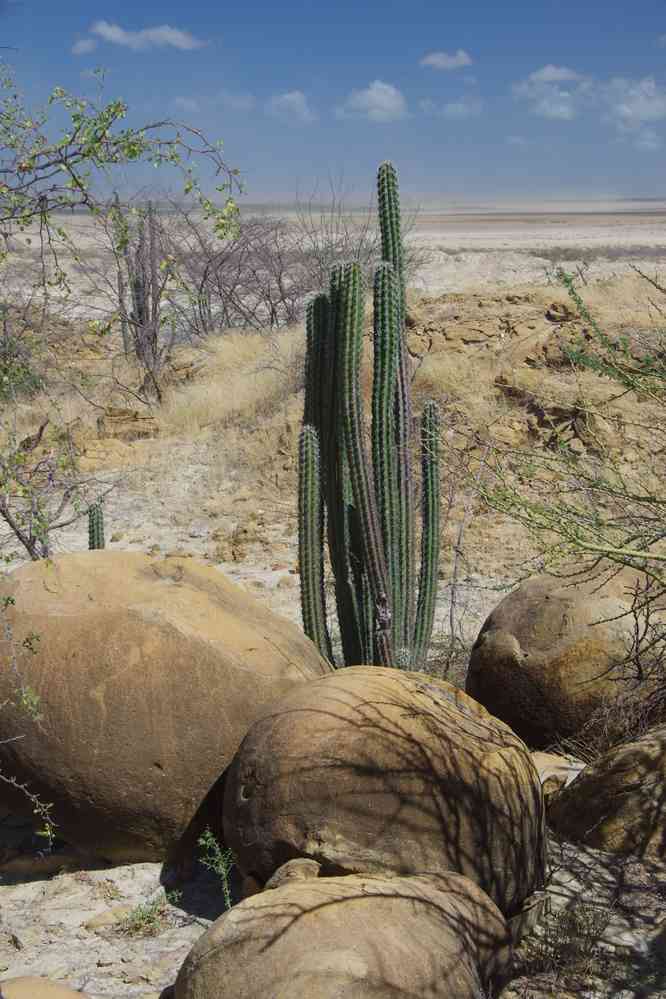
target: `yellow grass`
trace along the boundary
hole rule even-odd
[[[218,338],[210,344],[210,352],[206,357],[205,374],[199,379],[168,390],[157,417],[164,434],[195,435],[206,427],[227,427],[231,424],[246,424],[273,410],[293,389],[297,383],[299,363],[302,367],[305,351],[303,328],[298,326],[280,332],[279,337],[270,337],[265,334],[233,332]]]

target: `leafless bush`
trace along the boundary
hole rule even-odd
[[[179,317],[179,326],[194,335],[203,336],[229,328],[276,329],[301,320],[309,297],[328,287],[331,267],[354,259],[360,263],[369,284],[380,257],[380,243],[372,212],[353,213],[346,209],[340,197],[332,190],[330,205],[318,209],[313,202],[298,203],[294,218],[270,217],[241,217],[235,229],[221,245],[208,231],[200,213],[171,201],[170,207],[176,217],[171,227],[168,254],[178,278],[169,297],[171,307]],[[424,251],[407,246],[406,269],[408,276],[423,262]],[[407,233],[414,222],[414,218],[407,224]]]

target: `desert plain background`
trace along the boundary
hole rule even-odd
[[[489,449],[545,452],[554,426],[569,423],[574,439],[581,402],[608,409],[601,433],[627,470],[639,459],[622,434],[637,403],[624,399],[613,402],[610,381],[563,365],[558,345],[580,334],[585,325],[554,273],[557,265],[576,275],[577,287],[599,326],[611,337],[627,332],[660,335],[659,293],[634,268],[658,281],[666,259],[666,200],[627,201],[488,202],[432,205],[402,212],[408,219],[406,243],[418,251],[420,263],[410,279],[408,338],[414,365],[415,410],[431,395],[442,405],[442,546],[436,626],[431,657],[454,639],[468,649],[488,612],[517,579],[538,569],[539,546],[522,526],[483,506],[474,489]],[[232,329],[195,346],[180,343],[172,352],[176,370],[161,407],[149,411],[118,390],[118,383],[137,388],[138,376],[119,356],[118,336],[101,340],[86,333],[86,321],[104,316],[114,303],[115,273],[88,216],[61,217],[85,265],[60,257],[70,276],[70,293],[59,303],[64,324],[45,359],[52,395],[38,396],[17,406],[17,432],[33,433],[56,401],[62,422],[72,428],[80,463],[95,489],[117,484],[105,499],[106,544],[111,548],[184,553],[209,560],[281,614],[300,622],[296,527],[297,441],[302,411],[304,324],[262,333]],[[141,440],[100,434],[98,414],[110,405],[136,409],[151,432]],[[25,294],[27,275],[39,262],[37,233],[15,238],[8,282],[15,295]],[[87,526],[85,518],[52,534],[53,553],[87,548]],[[290,206],[241,206],[244,213],[294,219]],[[26,560],[13,538],[4,535],[1,548],[10,569]]]

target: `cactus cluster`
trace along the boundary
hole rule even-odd
[[[435,402],[427,402],[421,420],[422,489],[421,557],[417,598],[414,482],[411,469],[411,376],[405,340],[405,284],[397,177],[391,163],[382,163],[378,173],[378,204],[383,258],[374,277],[373,376],[371,447],[367,449],[360,383],[364,317],[363,279],[357,262],[332,268],[328,294],[317,295],[307,306],[305,404],[299,451],[299,562],[304,630],[328,660],[334,662],[324,587],[325,541],[333,574],[344,665],[367,664],[410,667],[424,663],[434,619],[439,543],[439,413]]]
[[[105,547],[103,509],[101,503],[97,502],[88,508],[88,524],[89,550],[103,549]]]

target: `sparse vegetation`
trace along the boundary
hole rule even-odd
[[[218,876],[221,880],[226,910],[230,909],[233,904],[230,883],[230,875],[235,863],[235,859],[232,850],[227,847],[221,847],[210,828],[207,828],[199,839],[198,844],[201,849],[200,862]]]
[[[173,890],[167,892],[150,902],[137,905],[118,925],[118,932],[128,936],[156,936],[170,924],[169,904],[174,905],[180,900],[182,893]]]
[[[526,974],[547,974],[556,976],[558,982],[564,983],[568,977],[592,975],[602,969],[603,957],[600,941],[612,915],[612,910],[587,902],[579,901],[545,918],[536,931],[528,936],[524,943],[519,965],[520,972]]]

